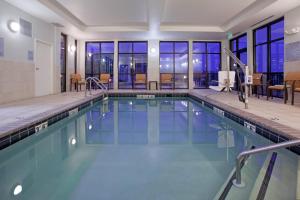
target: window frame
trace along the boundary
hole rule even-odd
[[[264,74],[265,74],[267,79],[267,82],[279,80],[281,75],[282,79],[282,81],[281,81],[277,83],[273,82],[272,84],[282,84],[283,79],[284,71],[284,67],[282,71],[283,72],[272,72],[271,59],[271,47],[272,43],[280,41],[284,41],[285,38],[283,33],[283,37],[280,37],[272,40],[271,37],[271,29],[272,25],[276,24],[281,21],[285,22],[284,21],[284,16],[283,16],[279,18],[261,26],[253,30],[253,72],[255,73],[257,72],[256,53],[256,48],[259,46],[267,45],[267,71],[265,72],[258,72]],[[256,44],[256,33],[259,29],[260,30],[264,28],[267,28],[267,41],[262,43]],[[282,97],[282,96],[281,92],[277,92],[274,96],[278,97]],[[279,76],[273,80],[272,81],[271,76],[274,74]]]
[[[192,58],[195,55],[205,55],[206,61],[205,59],[206,73],[206,79],[205,86],[203,87],[196,87],[196,84],[195,87],[192,89],[208,89],[209,87],[209,80],[208,63],[208,59],[209,55],[219,55],[220,63],[220,65],[218,70],[219,72],[222,68],[222,42],[220,41],[193,41],[193,48],[195,43],[205,43],[205,52],[197,52],[195,53],[192,49]],[[220,49],[219,53],[212,53],[208,52],[208,44],[210,43],[218,43],[220,47]],[[195,73],[194,72],[194,65],[193,68],[193,77]]]
[[[147,61],[147,69],[145,75],[146,73],[146,84],[144,89],[146,89],[148,88],[148,63],[149,65],[148,59],[148,55],[149,51],[148,47],[148,42],[147,40],[144,40],[140,41],[118,41],[118,64],[117,68],[118,72],[118,89],[142,89],[144,88],[136,88],[134,87],[134,83],[132,82],[131,88],[120,88],[120,84],[119,79],[120,75],[119,71],[120,63],[120,55],[131,55],[131,60],[132,64],[134,60],[134,55],[146,55]],[[146,43],[147,47],[147,52],[145,53],[135,53],[134,50],[134,43]],[[120,53],[120,43],[131,43],[132,50],[131,53]]]
[[[161,54],[167,54],[172,55],[173,59],[173,73],[172,71],[173,79],[172,88],[170,88],[171,89],[189,89],[189,69],[190,65],[189,60],[189,41],[159,41],[159,48],[160,49],[161,42],[162,43],[173,43],[173,51],[171,52],[162,52],[159,50],[159,65],[160,67],[161,65]],[[187,73],[176,73],[176,59],[175,61],[176,55],[183,54],[181,53],[176,52],[176,43],[186,43],[187,45]],[[187,87],[183,88],[176,88],[175,85],[175,75],[177,74],[182,75],[186,75],[187,77]],[[160,68],[159,66],[159,83],[160,81],[161,83],[161,74],[171,74],[169,73],[161,73]],[[169,89],[169,88],[162,88],[161,84],[159,84],[160,89]]]
[[[98,73],[94,73],[93,62],[91,62],[91,73],[87,73],[86,66],[87,68],[87,57],[88,59],[87,45],[91,43],[94,43],[99,45],[99,54],[101,59],[102,55],[113,55],[112,72],[110,75],[112,75],[111,78],[113,82],[114,70],[114,52],[110,53],[102,53],[101,48],[101,44],[104,43],[112,43],[114,48],[114,41],[86,41],[85,44],[85,78],[91,77],[95,77],[100,78],[100,75],[101,73],[99,69],[99,75]],[[110,85],[110,89],[113,89],[113,84],[108,84]]]

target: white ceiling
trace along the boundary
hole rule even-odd
[[[5,0],[8,2],[39,18],[51,23],[59,23],[65,26],[64,31],[80,39],[187,39],[204,39],[209,40],[218,39],[225,39],[227,31],[236,32],[245,31],[252,25],[270,16],[274,19],[279,17],[289,10],[300,5],[300,0],[25,0]]]
[[[134,25],[147,24],[147,0],[56,0],[66,8],[74,15],[84,23],[88,26],[107,26],[111,25],[118,26]]]
[[[164,11],[162,15],[162,23],[165,24],[193,25],[202,26],[221,26],[230,19],[236,15],[256,0],[166,0]]]

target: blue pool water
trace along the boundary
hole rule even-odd
[[[271,143],[236,123],[214,113],[191,99],[158,98],[154,100],[140,100],[132,98],[111,98],[107,101],[102,101],[72,117],[65,119],[42,131],[38,134],[33,135],[5,149],[0,152],[0,200],[17,199],[32,200],[63,199],[81,200],[85,199],[162,200],[192,200],[196,199],[211,200],[217,197],[233,169],[237,154],[253,145],[260,146]],[[289,171],[297,173],[298,156],[284,150],[283,155],[291,159],[285,162],[292,166]],[[238,192],[247,200],[250,194],[249,190],[255,186],[255,177],[251,175],[248,184],[249,188]],[[265,161],[266,155],[259,157],[255,157],[252,162],[259,170]],[[297,176],[288,178],[294,184],[287,189],[295,197]],[[17,186],[22,186],[22,192],[15,196],[13,194]],[[249,176],[243,175],[246,180]],[[257,171],[252,174],[259,175]]]

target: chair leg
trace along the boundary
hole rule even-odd
[[[291,105],[294,105],[294,99],[295,93],[293,88],[291,92],[292,92],[292,94]]]
[[[286,104],[288,99],[288,93],[287,89],[284,89],[284,104]]]
[[[270,93],[270,89],[268,87],[267,89],[267,100],[269,100]]]

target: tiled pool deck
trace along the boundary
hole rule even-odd
[[[227,93],[221,93],[205,89],[203,90],[164,90],[156,91],[134,90],[112,90],[108,93],[115,94],[126,94],[131,93],[146,94],[164,94],[168,93],[179,94],[190,94],[225,110],[236,115],[260,125],[270,130],[278,133],[290,139],[299,138],[300,140],[300,107],[283,104],[281,99],[274,99],[266,102],[265,97],[258,99],[255,97],[251,97],[249,103],[249,109],[245,110],[243,103],[239,102],[237,97],[235,94]],[[100,91],[94,91],[92,96],[85,97],[84,92],[71,92],[62,94],[52,95],[14,102],[7,104],[0,105],[0,138],[12,133],[25,127],[52,116],[58,113],[60,113],[82,104],[102,95]]]

